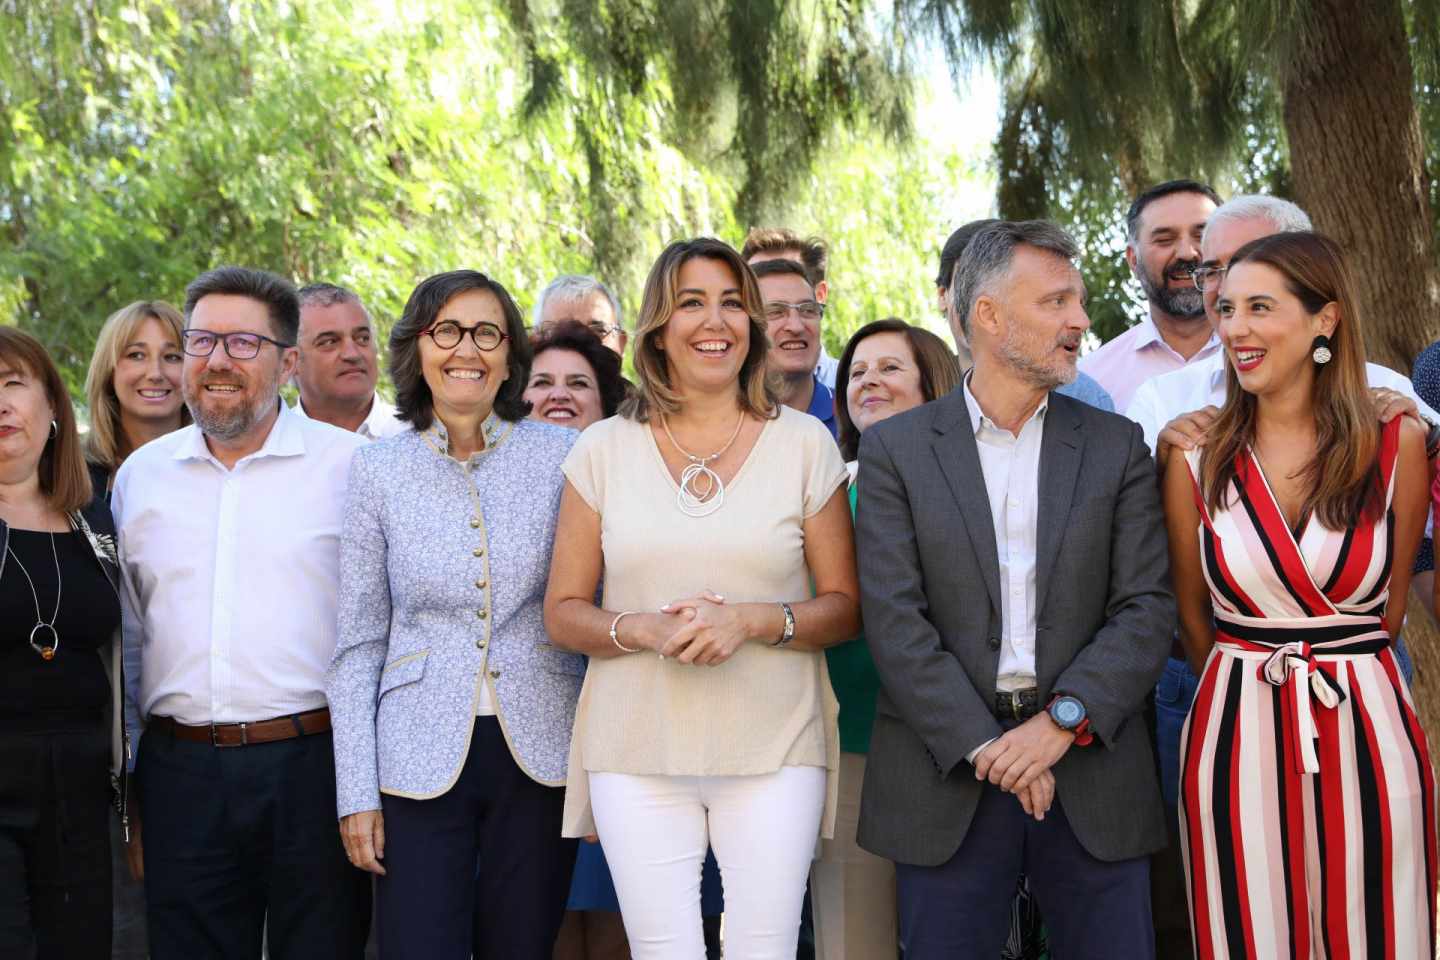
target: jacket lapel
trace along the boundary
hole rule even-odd
[[[1080,419],[1071,407],[1074,402],[1051,393],[1041,444],[1038,486],[1036,582],[1036,615],[1043,610],[1049,581],[1067,522],[1082,456],[1083,436]]]
[[[958,389],[939,401],[933,427],[937,434],[932,445],[943,475],[958,506],[994,611],[1001,611],[998,571],[998,555],[991,512],[976,441],[962,391]]]

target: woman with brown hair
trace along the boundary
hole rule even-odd
[[[118,802],[123,816],[123,771],[127,749],[120,720],[119,604],[113,522],[102,498],[94,497],[68,395],[56,368],[39,341],[12,327],[0,326],[0,928],[0,956],[48,958],[109,957],[111,944],[111,871],[108,820],[110,802]]]
[[[1436,889],[1435,791],[1426,739],[1392,653],[1428,504],[1423,431],[1408,417],[1377,426],[1367,387],[1362,331],[1347,266],[1336,243],[1313,233],[1282,233],[1252,242],[1234,255],[1219,294],[1220,336],[1229,360],[1227,400],[1203,448],[1169,460],[1165,480],[1165,503],[1182,640],[1201,681],[1180,746],[1181,831],[1198,957],[1364,956],[1402,958],[1432,956]]]
[[[136,301],[110,315],[99,332],[86,379],[85,391],[90,410],[90,429],[84,448],[96,486],[107,493],[116,471],[129,453],[151,440],[182,427],[191,421],[184,403],[181,386],[183,315],[173,306],[163,301]]]
[[[569,456],[545,604],[546,627],[553,642],[591,657],[577,711],[568,775],[564,831],[569,837],[598,833],[609,860],[634,957],[702,957],[700,879],[708,840],[720,865],[726,904],[725,955],[736,960],[794,956],[805,881],[817,837],[833,833],[838,745],[835,707],[822,650],[859,632],[859,613],[850,516],[844,497],[845,469],[829,433],[818,420],[779,404],[766,375],[764,306],[753,274],[732,248],[712,239],[671,243],[649,273],[636,332],[637,395],[614,417],[586,430]]]

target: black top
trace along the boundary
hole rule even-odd
[[[77,717],[93,717],[96,723],[106,716],[111,690],[98,650],[109,644],[120,621],[119,600],[83,533],[77,532],[54,533],[54,556],[49,532],[9,529],[9,547],[0,576],[0,716],[29,730],[65,729],[74,725]],[[56,608],[56,557],[61,575],[61,605],[55,626],[61,643],[53,660],[45,661],[28,643],[36,621],[36,593],[43,621],[49,622]],[[44,628],[36,634],[36,641],[46,647],[54,641]],[[21,565],[34,582],[34,594]]]

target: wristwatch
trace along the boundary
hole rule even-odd
[[[1094,739],[1089,730],[1089,720],[1085,706],[1079,699],[1069,695],[1057,694],[1052,699],[1047,707],[1047,712],[1054,723],[1061,729],[1074,734],[1076,746],[1086,746]]]

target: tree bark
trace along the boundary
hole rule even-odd
[[[1350,256],[1370,360],[1409,373],[1416,355],[1440,333],[1440,274],[1435,263],[1420,124],[1412,90],[1414,79],[1401,0],[1309,0],[1303,4],[1289,50],[1280,58],[1284,113],[1296,199],[1313,218],[1316,228],[1343,244]]]
[[[1436,266],[1419,119],[1413,96],[1413,72],[1401,0],[1308,0],[1280,70],[1296,199],[1313,218],[1316,228],[1342,243],[1350,256],[1369,359],[1409,374],[1416,355],[1440,333],[1440,272]],[[1440,731],[1440,638],[1429,617],[1412,601],[1406,636],[1416,668],[1415,696],[1425,729]]]

